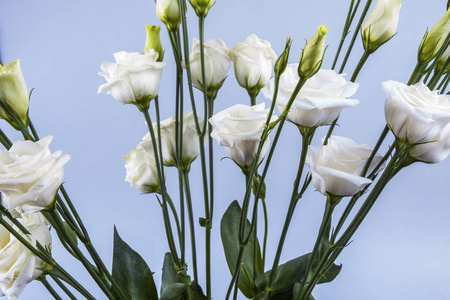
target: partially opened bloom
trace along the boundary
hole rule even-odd
[[[205,42],[204,45],[205,79],[206,83],[205,83],[208,96],[211,98],[215,98],[217,92],[221,87],[226,77],[231,64],[230,63],[229,50],[224,42],[219,38],[213,38]],[[191,73],[192,77],[192,82],[195,87],[203,91],[203,83],[201,63],[200,42],[196,39],[193,40],[192,51],[189,56]],[[183,67],[185,67],[184,60],[183,62]]]
[[[355,107],[360,101],[353,99],[347,99],[357,92],[359,84],[346,81],[343,74],[338,74],[332,70],[328,70],[320,69],[314,76],[308,79],[296,97],[288,113],[287,120],[297,125],[308,127],[316,127],[329,124],[337,118],[345,107]],[[279,89],[276,103],[280,111],[283,112],[300,78],[297,72],[298,64],[290,64],[280,78]],[[269,85],[263,89],[264,96],[269,99],[273,99],[274,87],[274,81],[272,78]]]
[[[244,169],[251,167],[260,142],[261,136],[264,130],[269,109],[265,109],[265,103],[252,106],[248,106],[239,104],[235,105],[216,114],[209,120],[214,128],[210,135],[218,142],[220,146],[224,146],[227,153],[234,162]],[[268,139],[264,142],[258,162],[259,163],[263,160],[264,156],[267,151],[271,141]],[[273,115],[271,121],[275,121],[277,117]]]
[[[374,7],[367,17],[361,28],[361,34],[363,41],[364,48],[371,53],[377,50],[382,45],[391,39],[396,34],[402,0],[378,0]]]
[[[421,82],[414,85],[408,86],[402,83],[390,80],[382,83],[382,88],[386,96],[385,109],[385,115],[387,123],[397,138],[410,143],[424,143],[432,141],[439,135],[443,128],[447,126],[450,122],[450,105],[449,96],[445,95],[441,95],[436,91],[431,91],[426,85]]]
[[[424,63],[430,62],[436,55],[441,48],[445,41],[447,36],[450,31],[450,8],[439,21],[435,25],[430,31],[426,33],[420,44],[418,56],[419,62]]]
[[[103,71],[98,74],[103,76],[107,82],[99,87],[98,94],[108,89],[108,94],[110,94],[118,101],[125,104],[135,104],[141,110],[147,110],[151,100],[157,96],[159,89],[162,70],[168,63],[157,61],[159,54],[152,49],[145,54],[136,53],[131,53],[123,51],[113,54],[117,63],[104,63],[100,66]]]
[[[20,213],[38,211],[48,207],[53,201],[56,193],[63,181],[64,172],[63,167],[70,159],[69,155],[62,155],[61,150],[51,153],[49,149],[49,145],[53,137],[48,136],[36,142],[26,141],[16,141],[9,150],[0,150],[0,190],[3,194],[3,200],[10,211],[15,211]]]
[[[181,133],[183,137],[183,141],[181,150],[182,152],[182,164],[183,168],[189,168],[190,164],[197,158],[200,152],[200,148],[193,111],[191,110],[183,113],[183,130]],[[160,122],[162,156],[164,165],[169,166],[176,166],[176,125],[175,118],[174,116]],[[142,142],[139,146],[144,147],[150,152],[153,147],[150,134],[148,132],[144,137]],[[153,122],[153,126],[156,138],[157,138],[157,124]],[[198,117],[200,128],[203,128],[203,118]]]
[[[140,144],[136,149],[131,150],[125,158],[126,178],[124,179],[143,193],[161,193],[159,180],[156,163],[154,156],[153,149],[147,149]]]
[[[276,54],[271,47],[270,43],[268,41],[259,39],[254,33],[241,42],[238,43],[231,52],[231,57],[234,64],[235,75],[239,85],[247,90],[251,94],[257,95],[260,89],[264,87],[268,82],[272,73],[272,67],[277,58]]]
[[[24,124],[26,124],[29,104],[29,96],[25,81],[20,67],[20,61],[18,60],[3,66],[0,63],[0,99],[6,103],[17,115]],[[17,124],[13,120],[11,116],[7,114],[6,110],[0,104],[0,118],[5,120],[10,123],[13,127],[17,128]]]
[[[6,295],[11,300],[18,298],[28,283],[29,283],[41,275],[45,266],[45,262],[40,259],[28,249],[4,227],[0,225],[0,296]],[[51,248],[51,236],[44,217],[40,212],[22,214],[22,218],[18,219],[31,234],[25,236],[16,226],[12,227],[18,232],[32,245],[36,248],[37,240],[43,247]]]
[[[156,0],[156,13],[159,19],[166,25],[169,30],[173,31],[177,30],[181,22],[181,12],[178,0]]]
[[[320,147],[309,146],[306,162],[311,170],[312,182],[315,188],[324,195],[330,194],[336,196],[351,196],[357,193],[364,187],[373,181],[360,175],[368,159],[372,152],[368,145],[359,145],[349,138],[337,136],[331,136],[328,140],[327,144]],[[368,172],[374,169],[382,159],[382,155],[376,154],[369,167]]]

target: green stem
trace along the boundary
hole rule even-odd
[[[37,280],[41,282],[47,290],[54,298],[54,299],[61,300],[63,300],[62,299],[49,283],[46,279],[45,276],[41,275]]]
[[[444,94],[448,85],[450,81],[450,73],[447,73],[446,77],[445,78],[442,82],[443,82],[443,86],[442,83],[440,87],[439,86],[440,92],[440,94]],[[441,87],[442,85],[442,89]]]
[[[50,274],[50,275],[53,280],[65,293],[71,300],[77,300],[77,299],[69,289],[60,281],[58,277],[57,277],[52,274]]]
[[[324,214],[317,239],[316,241],[310,258],[303,278],[300,287],[300,291],[303,291],[306,285],[309,278],[309,274],[311,270],[319,250],[320,245],[324,236],[326,232],[326,228],[331,221],[332,214],[335,206],[337,204],[333,199],[334,196],[327,196],[326,206],[325,209]],[[306,296],[306,290],[299,299],[301,300],[306,299],[305,294]]]
[[[205,235],[206,241],[205,249],[206,251],[205,255],[206,263],[207,289],[207,299],[211,299],[212,295],[211,290],[211,235],[211,228],[213,219],[214,199],[214,166],[213,145],[212,136],[208,134],[209,174],[209,210]],[[214,104],[214,100],[209,100],[207,108],[208,114],[208,120],[213,116]],[[206,119],[204,123],[208,123],[208,133],[212,132],[212,126]]]
[[[79,261],[80,261],[91,276],[103,292],[109,299],[115,299],[109,288],[96,271],[80,250],[73,239],[70,234],[64,226],[62,221],[58,213],[54,210],[51,210],[48,212],[54,222],[56,226],[55,228],[58,232],[64,239],[64,241],[68,243],[71,248],[76,255]]]
[[[411,85],[417,83],[422,77],[423,76],[422,71],[425,66],[422,64],[421,64],[418,62],[415,67],[412,73],[407,85]]]
[[[185,191],[186,195],[186,201],[188,212],[190,231],[191,241],[192,261],[193,265],[193,269],[194,281],[198,283],[197,266],[196,243],[195,237],[195,233],[193,211],[191,195],[189,179],[189,172],[184,170],[183,174]]]
[[[381,145],[385,139],[390,130],[388,125],[386,125],[381,134],[369,158],[366,162],[362,171],[360,175],[361,177],[365,177],[371,164]]]
[[[262,265],[263,269],[265,269],[266,253],[267,244],[268,232],[268,217],[266,204],[265,199],[261,199],[262,207],[263,207],[264,221],[264,233],[263,246],[262,261]]]
[[[339,73],[343,73],[344,69],[353,47],[356,39],[359,33],[359,31],[366,15],[371,4],[372,0],[368,0],[365,6],[358,22],[357,27],[356,27],[350,43],[347,51],[341,66]]]
[[[5,148],[5,149],[9,150],[12,145],[12,143],[7,136],[3,131],[3,129],[2,131],[0,127],[0,143],[2,143],[2,144]]]
[[[155,156],[155,160],[157,168],[158,177],[160,182],[161,191],[161,195],[163,200],[163,204],[162,206],[167,239],[168,241],[170,251],[173,259],[179,268],[183,267],[178,256],[173,237],[173,234],[171,226],[170,219],[168,212],[167,205],[165,182],[164,177],[162,161],[162,157],[161,152],[159,152],[156,144],[156,140],[152,122],[148,111],[144,109],[143,113],[150,133]]]
[[[276,277],[277,270],[281,256],[282,251],[287,234],[295,209],[296,205],[298,202],[298,198],[297,198],[299,186],[301,179],[306,160],[306,157],[309,145],[310,145],[313,138],[315,132],[315,128],[299,127],[300,131],[302,135],[302,146],[301,157],[299,163],[296,179],[295,178],[293,189],[289,206],[286,216],[285,221],[281,235],[278,245],[276,255],[273,263],[268,285],[269,289],[271,289],[273,285],[274,281]]]
[[[28,119],[29,123],[30,124],[28,124],[31,131],[35,140],[37,141],[40,140],[40,139],[36,130],[31,120],[31,118]]]
[[[343,32],[342,33],[340,42],[336,52],[334,60],[331,69],[334,70],[338,59],[339,58],[342,47],[346,38],[349,33],[349,29],[351,25],[355,15],[360,3],[360,0],[358,0],[354,8],[353,4],[354,6],[354,0],[351,0],[351,1],[347,15],[346,21],[343,28]]]
[[[256,99],[257,95],[253,94],[251,94],[250,97],[251,106],[257,105],[256,104]]]

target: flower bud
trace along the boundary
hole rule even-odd
[[[158,55],[157,62],[162,62],[164,56],[164,52],[160,39],[160,26],[150,26],[146,24],[146,36],[145,53],[146,53],[151,49],[153,49]]]
[[[378,0],[375,6],[368,16],[361,28],[361,34],[365,50],[372,53],[378,49],[382,45],[391,39],[396,33],[402,0]]]
[[[419,49],[418,58],[419,62],[423,64],[431,61],[436,55],[442,46],[446,39],[446,38],[450,31],[450,9],[445,14],[436,24],[430,31],[426,33],[420,45]]]
[[[190,3],[194,9],[198,17],[202,16],[206,17],[207,14],[210,8],[214,5],[214,1],[212,0],[189,0]]]
[[[326,36],[328,29],[326,26],[320,26],[317,32],[309,42],[308,42],[303,50],[298,69],[298,75],[304,78],[308,78],[312,76],[317,73],[321,66],[323,58],[324,47]]]
[[[0,104],[0,118],[5,120],[17,129],[18,125],[13,119],[20,119],[26,125],[29,102],[29,96],[25,81],[20,67],[20,61],[18,60],[3,66],[0,63],[0,99],[2,103],[8,105],[12,112],[16,116],[11,116],[4,107]]]
[[[292,41],[289,37],[286,42],[285,49],[281,55],[279,56],[274,65],[274,72],[275,76],[279,76],[285,72],[288,62],[289,54]]]
[[[156,0],[156,12],[158,17],[167,27],[171,31],[177,30],[181,22],[181,13],[178,0]]]

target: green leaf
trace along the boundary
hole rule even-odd
[[[241,212],[241,209],[237,201],[233,201],[223,216],[221,222],[221,236],[227,263],[232,274],[234,274],[239,251],[240,249],[239,236],[238,238]],[[254,238],[252,236],[244,250],[242,259],[240,276],[239,277],[239,288],[244,295],[249,299],[255,297],[253,278],[254,252]],[[256,250],[256,272],[255,277],[258,277],[263,271],[261,252],[259,243],[257,241]],[[250,227],[250,223],[247,219],[246,236]]]
[[[333,281],[339,274],[342,268],[342,265],[339,265],[333,264],[327,271],[326,273],[322,275],[318,282],[318,284],[327,283]]]
[[[204,295],[200,286],[196,282],[191,281],[190,277],[184,274],[184,271],[178,271],[173,260],[171,253],[166,253],[164,259],[162,277],[161,292],[161,296],[160,300],[176,300],[181,299],[182,295],[186,293],[189,300],[203,300],[207,298]]]
[[[115,227],[114,228],[114,241],[113,260],[112,275],[118,284],[125,296],[127,300],[141,299],[144,300],[154,300],[158,299],[157,289],[154,282],[152,273],[147,265],[140,255],[121,239]],[[118,295],[114,295],[119,299]]]

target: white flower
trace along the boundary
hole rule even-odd
[[[3,194],[3,199],[9,210],[19,212],[30,212],[42,210],[51,204],[57,191],[62,183],[64,174],[63,167],[70,159],[70,155],[61,155],[61,151],[51,153],[48,147],[53,137],[48,136],[36,142],[26,141],[18,141],[13,144],[9,151],[4,150],[0,150],[0,190]]]
[[[6,295],[11,300],[17,299],[24,289],[26,285],[41,275],[44,267],[45,263],[28,249],[8,231],[2,226],[0,226],[0,296]],[[21,235],[30,242],[30,244],[36,247],[36,240],[43,246],[49,248],[51,247],[51,236],[48,228],[46,224],[45,219],[40,212],[22,214],[22,218],[18,219],[32,235]],[[20,233],[22,232],[14,226],[15,230]]]
[[[100,86],[97,93],[101,93],[108,88],[108,94],[110,94],[118,101],[125,104],[134,104],[143,109],[148,109],[149,102],[157,96],[159,89],[162,70],[167,64],[166,62],[157,62],[158,53],[151,49],[145,54],[136,53],[130,53],[123,51],[113,54],[117,63],[104,63],[100,66],[103,71],[98,74],[106,78],[107,83]]]
[[[231,52],[231,57],[234,63],[235,76],[239,84],[250,92],[255,91],[259,92],[259,90],[267,84],[271,76],[273,64],[277,58],[275,52],[273,51],[269,42],[265,40],[261,40],[254,34],[253,34],[246,38],[244,42],[239,42]]]
[[[411,156],[420,161],[427,163],[438,163],[447,158],[450,153],[450,123],[440,132],[440,134],[434,138],[432,142],[417,145],[411,148],[410,153]]]
[[[306,161],[311,171],[312,183],[317,190],[324,195],[331,194],[337,196],[352,196],[358,192],[373,181],[360,175],[366,163],[372,152],[368,145],[359,145],[349,138],[333,136],[328,139],[328,144],[319,148],[313,146],[309,146]],[[376,154],[367,172],[371,172],[382,159],[381,155]]]
[[[206,87],[209,96],[215,96],[215,95],[222,85],[227,75],[230,65],[229,50],[224,42],[219,38],[214,38],[204,42],[205,73]],[[192,47],[192,51],[189,56],[192,79],[193,85],[203,91],[203,86],[200,51],[200,44],[198,40],[194,39]],[[183,63],[183,67],[185,67],[184,62]]]
[[[183,134],[182,156],[183,161],[182,162],[183,167],[187,167],[198,157],[200,150],[199,141],[196,128],[194,116],[192,110],[183,113],[183,129],[182,136]],[[176,159],[175,120],[174,116],[165,120],[160,123],[161,135],[161,144],[163,160],[164,165],[169,166],[176,166]],[[138,145],[153,153],[153,147],[150,134],[148,133],[143,137],[143,142]],[[153,126],[156,139],[157,137],[157,124],[153,122]],[[198,117],[200,128],[203,128],[203,118]]]
[[[402,0],[378,0],[373,9],[369,14],[361,28],[361,34],[364,46],[369,52],[374,52],[382,45],[391,39],[396,34]]]
[[[29,96],[25,81],[20,66],[20,61],[18,60],[3,66],[0,63],[0,99],[7,103],[14,112],[15,111],[25,125],[26,123],[29,104]],[[7,121],[16,128],[17,125],[0,105],[0,118]]]
[[[131,150],[125,158],[126,178],[124,179],[143,193],[160,193],[160,189],[159,180],[156,163],[152,149],[151,151],[139,145],[136,149]]]
[[[216,114],[209,120],[214,129],[211,133],[211,137],[215,139],[219,144],[224,147],[231,159],[242,168],[246,168],[251,166],[259,145],[261,136],[264,130],[269,109],[265,109],[265,104],[261,103],[250,107],[245,105],[237,104]],[[264,142],[258,163],[261,162],[270,144],[270,140],[268,139]],[[272,115],[271,122],[275,121],[277,117]]]
[[[398,139],[402,140],[406,140],[410,143],[425,143],[433,140],[450,121],[450,107],[449,96],[438,94],[438,91],[430,91],[426,85],[421,82],[411,86],[408,86],[402,83],[390,80],[382,83],[383,90],[387,98],[385,104],[385,115],[387,123]]]
[[[359,84],[346,81],[343,77],[345,74],[338,74],[332,70],[326,70],[320,69],[314,76],[308,79],[296,97],[287,116],[287,120],[297,125],[308,127],[315,127],[325,125],[334,121],[345,107],[355,107],[360,101],[353,99],[346,99],[356,93]],[[297,72],[298,64],[290,64],[280,79],[279,90],[277,98],[277,106],[281,112],[284,110],[299,80],[299,77]],[[264,96],[269,99],[273,99],[274,81],[272,78],[269,85],[263,89]]]

